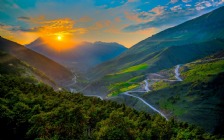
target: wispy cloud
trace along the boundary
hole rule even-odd
[[[182,0],[182,2],[187,3],[193,1],[191,0]]]
[[[3,36],[7,34],[9,36],[13,35],[15,38],[19,38],[29,42],[33,41],[32,39],[42,35],[45,36],[60,34],[69,34],[70,38],[74,37],[76,40],[95,41],[99,40],[104,41],[119,41],[130,45],[164,29],[178,24],[216,8],[224,4],[224,0],[54,0],[56,1],[48,0],[1,0],[0,9],[0,28],[0,34]],[[129,41],[124,40],[125,37]],[[28,40],[29,36],[31,40]],[[132,43],[126,43],[130,41]]]
[[[125,18],[131,21],[138,22],[139,23],[144,22],[144,19],[148,16],[144,14],[146,13],[142,12],[141,14],[132,13],[132,12],[125,11],[124,14],[125,14]]]
[[[90,22],[94,19],[88,16],[84,16],[80,18],[76,21],[79,22]]]
[[[87,30],[83,28],[74,27],[75,25],[75,21],[69,18],[62,18],[50,20],[46,20],[44,16],[40,16],[35,18],[23,17],[19,17],[19,19],[24,21],[28,23],[35,23],[36,25],[36,26],[29,28],[21,28],[23,27],[12,28],[11,31],[15,31],[32,32],[36,32],[40,34],[48,35],[63,34],[81,33],[80,34],[86,33]],[[84,21],[84,19],[80,19],[83,21]]]
[[[46,17],[44,15],[41,15],[33,17],[25,16],[21,16],[17,18],[18,20],[28,23],[40,23],[42,21],[46,20]]]
[[[172,10],[170,11],[177,12],[179,11],[182,10],[182,6],[180,5],[176,5],[176,6],[169,8]]]
[[[129,25],[125,27],[122,31],[127,32],[135,32],[140,30],[144,30],[150,28],[158,28],[162,29],[177,25],[178,24],[183,23],[183,22],[207,12],[208,12],[220,5],[224,4],[223,0],[206,0],[198,1],[200,0],[195,1],[189,0],[171,0],[167,5],[163,6],[158,6],[149,11],[144,12],[134,12],[135,16],[139,18],[147,20],[140,23],[136,20],[136,24]],[[134,13],[130,13],[129,13],[130,15]]]
[[[173,3],[177,3],[179,1],[177,0],[172,0],[169,2]]]
[[[95,22],[95,24],[94,24],[88,28],[91,30],[98,30],[105,29],[110,27],[112,23],[110,20],[102,20]]]
[[[213,5],[209,2],[211,1],[201,1],[203,2],[199,2],[195,4],[197,10],[202,10],[208,7],[211,7]]]
[[[28,17],[22,16],[17,18],[20,20],[26,20],[24,21],[29,20],[30,20],[30,17]]]
[[[4,35],[10,38],[12,37],[12,33],[11,30],[13,27],[14,26],[7,25],[0,23],[0,33],[4,33]]]

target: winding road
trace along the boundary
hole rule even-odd
[[[129,91],[122,93],[123,95],[130,96],[136,98],[140,100],[149,107],[153,110],[158,113],[167,120],[169,119],[164,115],[164,114],[154,107],[148,103],[143,99],[140,97],[130,94],[128,93],[135,92],[144,92],[142,91]],[[180,74],[179,71],[180,65],[177,65],[174,72],[175,72],[175,78],[178,79],[173,81],[184,81],[180,78]],[[146,92],[152,91],[149,89],[149,85],[148,80],[147,78],[145,81],[144,79],[145,85],[144,87],[145,91]]]
[[[175,77],[177,80],[178,81],[184,81],[179,77],[180,75],[179,70],[180,66],[181,65],[177,65],[175,69]]]
[[[136,98],[140,100],[149,107],[153,110],[158,113],[167,120],[169,119],[161,112],[154,107],[148,103],[143,99],[137,96],[130,94],[127,92],[126,92],[122,94]]]
[[[153,110],[158,113],[167,120],[169,119],[161,112],[154,107],[148,103],[143,99],[140,97],[130,94],[128,93],[133,92],[142,92],[144,91],[129,91],[125,92],[122,94],[136,98],[140,100],[149,107]],[[152,90],[149,90],[148,86],[148,84],[149,86],[148,81],[147,79],[143,81],[145,82],[145,84],[144,89],[145,87],[145,91],[144,92],[148,92]]]
[[[140,100],[146,105],[152,109],[154,111],[158,113],[167,120],[169,119],[164,115],[164,114],[154,107],[148,103],[143,99],[140,97],[130,94],[129,93],[139,92],[140,94],[140,92],[143,93],[151,91],[149,88],[149,86],[148,79],[144,80],[145,85],[144,88],[145,91],[127,91],[121,94],[128,96],[136,98]],[[175,78],[178,80],[171,80],[174,81],[184,81],[180,78],[180,74],[179,71],[180,65],[177,65],[174,72],[175,72]],[[91,96],[99,98],[102,100],[104,99],[100,96],[98,95],[83,95],[86,96]],[[76,81],[76,77],[75,76],[74,81]],[[70,90],[72,91],[71,88]]]
[[[146,92],[152,91],[149,89],[149,84],[147,78],[145,81],[144,79],[145,85],[145,87],[144,88]]]

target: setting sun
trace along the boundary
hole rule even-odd
[[[42,37],[43,40],[46,45],[47,48],[53,51],[60,52],[68,51],[69,50],[73,48],[79,44],[81,42],[79,41],[74,39],[67,35],[67,36],[60,34],[61,35],[47,36]]]
[[[61,38],[63,37],[59,36],[57,38],[59,41],[63,39]]]

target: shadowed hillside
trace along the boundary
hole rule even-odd
[[[32,81],[38,83],[38,82],[42,82],[52,87],[56,90],[59,88],[57,84],[51,79],[48,77],[42,72],[26,63],[27,62],[21,61],[15,57],[14,57],[11,55],[0,51],[0,75],[8,74],[13,75],[15,75],[23,77],[28,81]]]
[[[62,66],[46,57],[35,52],[26,48],[23,46],[14,42],[7,40],[1,37],[0,40],[0,49],[1,51],[6,52],[14,56],[20,60],[25,62],[30,65],[39,70],[45,74],[51,79],[57,83],[57,84],[62,86],[68,84],[66,83],[70,83],[73,77],[73,74],[68,70]]]

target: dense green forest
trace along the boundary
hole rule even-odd
[[[39,82],[32,77],[24,76],[21,71],[4,62],[1,62],[0,73],[1,73],[0,78],[0,123],[1,139],[80,139],[142,139],[218,139],[221,137],[212,135],[195,126],[182,122],[178,122],[173,119],[167,121],[158,115],[151,115],[143,112],[139,112],[122,104],[118,104],[111,101],[103,101],[94,97],[86,97],[79,93],[75,94],[65,91],[56,92],[51,87]]]
[[[8,139],[33,139],[37,138],[44,139],[193,139],[215,139],[216,137],[209,134],[200,129],[195,126],[192,126],[185,123],[176,122],[172,119],[168,121],[159,116],[152,116],[143,112],[138,112],[124,105],[120,105],[114,102],[108,101],[102,101],[97,98],[86,97],[81,94],[73,94],[65,91],[61,92],[56,92],[50,87],[40,83],[38,84],[32,83],[26,78],[18,77],[14,75],[1,75],[0,80],[0,109],[1,113],[0,117],[1,129],[1,139],[4,137]]]

